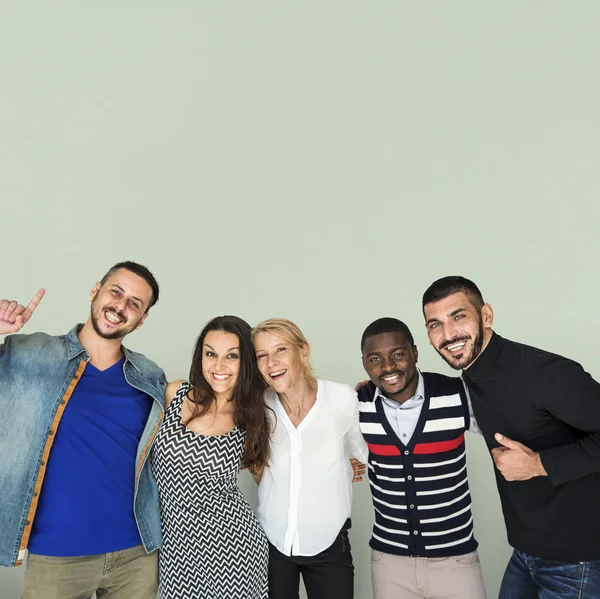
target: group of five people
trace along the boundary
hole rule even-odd
[[[275,317],[253,327],[235,315],[209,320],[196,341],[188,380],[166,381],[163,371],[147,358],[122,346],[124,337],[143,324],[159,295],[159,286],[148,269],[132,261],[115,264],[92,290],[90,318],[63,336],[15,335],[28,321],[45,293],[41,289],[27,307],[15,301],[0,301],[0,334],[9,334],[0,348],[0,565],[19,565],[28,549],[23,598],[154,598],[159,581],[162,598],[285,599],[297,597],[301,576],[310,599],[351,599],[354,575],[348,533],[352,503],[352,455],[357,479],[367,463],[374,510],[371,565],[374,599],[449,598],[486,598],[475,539],[466,467],[465,430],[482,434],[492,455],[509,541],[514,548],[500,591],[501,599],[600,597],[600,522],[594,513],[600,498],[600,385],[574,361],[504,339],[492,331],[493,312],[474,283],[462,277],[446,277],[433,283],[423,296],[423,312],[430,342],[451,367],[464,372],[462,378],[418,371],[418,351],[409,327],[395,318],[379,318],[365,329],[361,342],[363,364],[370,380],[356,391],[350,386],[314,378],[307,339],[293,322]],[[239,469],[247,468],[259,484],[256,516],[237,487]]]

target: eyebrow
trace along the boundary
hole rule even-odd
[[[239,350],[239,348],[238,346],[234,346],[234,347],[229,348],[225,351],[228,352],[234,350]],[[204,346],[207,347],[216,352],[216,351],[213,347],[206,343],[204,343]]]
[[[284,347],[287,345],[285,342],[284,343],[280,343],[276,345],[273,346],[273,348]],[[268,350],[263,348],[259,348],[255,350],[256,352],[261,351],[268,351]]]
[[[125,294],[126,294],[125,290],[120,286],[116,284],[113,284],[112,286],[117,288]],[[134,299],[141,303],[143,305],[144,305],[144,301],[136,296],[132,296],[132,299]]]
[[[267,352],[267,354],[269,350],[264,348],[258,348],[256,349],[255,350],[255,355],[256,355],[262,352]],[[281,343],[274,346],[273,347],[272,349],[275,349],[281,347],[286,347],[287,344],[284,342],[285,343]]]
[[[447,316],[450,317],[454,316],[462,312],[466,312],[466,308],[459,308],[449,313]],[[439,318],[431,318],[426,321],[426,325],[431,323],[432,322],[439,322]]]
[[[397,346],[392,348],[388,350],[378,351],[373,351],[368,353],[365,357],[369,357],[375,355],[380,355],[385,352],[390,353],[399,350],[407,350],[409,346],[403,345],[399,346]]]

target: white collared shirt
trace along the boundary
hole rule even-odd
[[[369,451],[360,431],[357,393],[349,386],[319,379],[315,403],[298,427],[294,426],[273,389],[265,391],[265,402],[274,412],[268,411],[272,427],[269,462],[263,473],[258,492],[259,503],[257,517],[269,540],[284,555],[313,556],[326,549],[333,543],[351,512],[352,500],[352,469],[348,457],[355,457],[366,464]]]
[[[381,397],[385,415],[389,423],[402,443],[406,445],[410,440],[416,428],[424,402],[424,380],[420,371],[418,371],[419,377],[417,388],[414,396],[408,400],[401,404],[384,396],[379,387],[377,387],[374,396],[374,400]],[[468,431],[480,435],[482,434],[476,421],[474,415],[469,391],[461,376],[460,376],[466,395],[470,425]]]

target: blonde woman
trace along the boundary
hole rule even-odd
[[[299,582],[301,574],[309,599],[352,599],[354,571],[348,537],[352,499],[351,487],[353,475],[348,457],[352,456],[366,462],[367,450],[359,428],[357,395],[351,386],[314,378],[309,359],[309,344],[300,329],[293,323],[284,319],[272,319],[262,322],[252,330],[258,368],[268,385],[265,397],[272,429],[269,463],[256,478],[259,482],[259,503],[257,515],[269,541],[269,599],[295,599],[299,597]]]

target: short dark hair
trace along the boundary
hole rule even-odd
[[[413,336],[407,325],[398,319],[389,317],[384,317],[370,323],[364,331],[361,340],[361,352],[363,351],[368,338],[377,335],[387,333],[393,333],[398,332],[403,334],[409,342],[411,346],[415,346]]]
[[[449,296],[460,292],[465,293],[475,308],[479,310],[482,308],[485,302],[479,289],[474,282],[461,276],[447,276],[437,280],[425,291],[422,301],[422,309],[428,304],[437,302]]]
[[[124,261],[116,264],[103,276],[100,282],[101,286],[116,272],[121,269],[126,269],[145,280],[149,285],[151,287],[152,293],[146,312],[159,301],[159,285],[155,278],[148,268],[142,265],[132,261]]]

